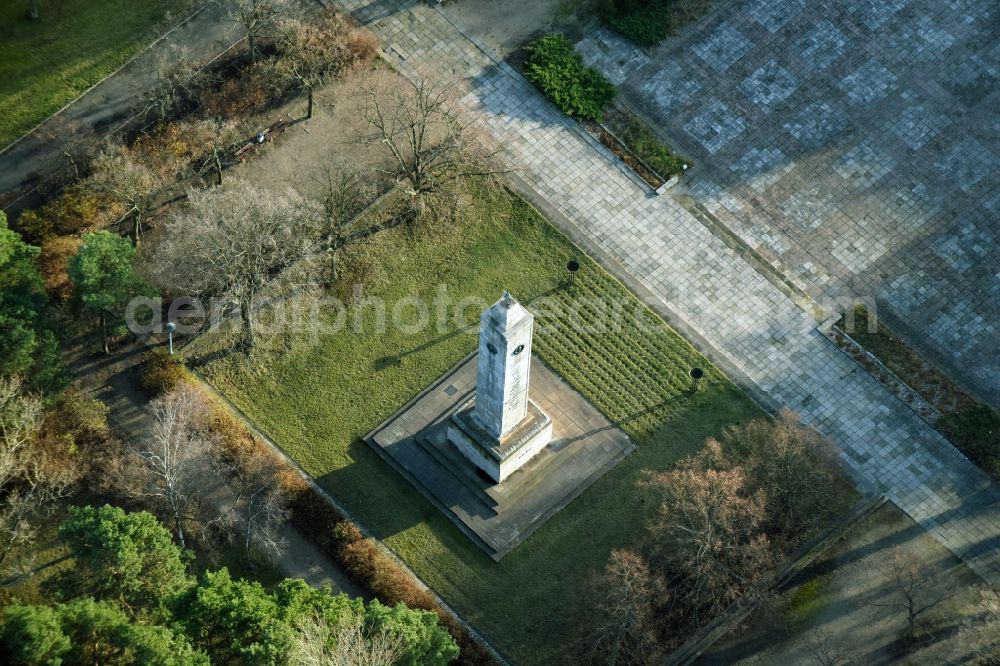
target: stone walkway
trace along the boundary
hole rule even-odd
[[[422,4],[354,0],[344,3],[381,35],[387,52],[405,74],[468,79],[472,91],[465,100],[480,110],[495,138],[503,145],[522,176],[555,212],[555,221],[581,233],[616,265],[622,277],[652,293],[660,307],[676,314],[695,337],[705,340],[732,375],[748,381],[773,404],[789,407],[833,439],[859,483],[875,482],[888,497],[992,584],[1000,587],[1000,490],[979,469],[816,331],[816,321],[709,230],[672,196],[654,196],[508,66],[500,65],[459,31],[441,10]]]
[[[722,223],[820,303],[843,306],[859,299],[875,299],[886,322],[913,346],[986,401],[1000,405],[1000,114],[1000,3],[981,0],[744,0],[722,3],[718,11],[647,52],[604,30],[593,31],[577,46],[587,62],[603,71],[618,86],[622,100],[661,130],[673,146],[695,163],[687,182],[692,194]]]

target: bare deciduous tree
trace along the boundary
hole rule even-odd
[[[18,475],[31,442],[40,427],[42,418],[42,406],[39,399],[22,394],[21,382],[15,378],[4,377],[0,379],[0,444],[0,488],[5,488]]]
[[[212,462],[212,437],[201,421],[206,410],[205,400],[200,393],[186,386],[180,386],[151,402],[149,408],[154,420],[149,439],[133,450],[143,463],[147,474],[147,482],[141,493],[145,496],[159,499],[165,504],[174,524],[180,547],[185,548],[184,524],[190,510],[214,473]]]
[[[775,554],[769,539],[760,530],[765,514],[766,495],[762,492],[748,494],[746,473],[740,468],[714,469],[709,466],[712,460],[723,456],[718,443],[710,441],[703,453],[682,463],[678,469],[664,473],[647,473],[642,484],[655,492],[660,501],[658,518],[649,528],[651,551],[664,570],[676,573],[677,579],[670,582],[677,598],[688,606],[695,617],[704,618],[715,614],[744,594],[754,592],[757,579],[773,565]]]
[[[233,25],[244,32],[247,42],[251,62],[255,62],[259,54],[259,41],[264,34],[275,27],[288,6],[287,0],[218,0]]]
[[[878,615],[905,613],[907,626],[907,637],[911,638],[915,636],[918,625],[924,614],[951,596],[949,590],[935,584],[930,568],[926,566],[917,555],[896,546],[892,551],[888,563],[878,568],[884,578],[886,587],[870,590],[863,604],[875,608]]]
[[[597,605],[595,622],[590,636],[591,646],[588,652],[592,661],[610,666],[617,664],[647,664],[655,662],[661,654],[657,639],[656,620],[657,609],[666,605],[668,595],[666,583],[654,573],[641,555],[625,550],[613,550],[598,586],[600,597]]]
[[[458,201],[457,182],[472,176],[492,176],[505,171],[492,164],[497,152],[485,149],[485,135],[480,131],[479,120],[474,115],[457,111],[454,96],[455,85],[448,85],[426,77],[413,84],[391,85],[375,80],[363,90],[364,115],[373,132],[362,139],[369,144],[383,146],[388,155],[390,165],[382,170],[398,182],[403,183],[417,215],[422,215],[427,211],[430,198],[452,213]]]
[[[58,170],[55,175],[69,182],[80,180],[88,170],[93,160],[100,151],[101,143],[92,123],[85,123],[60,115],[52,116],[38,132],[46,141],[57,147],[65,162],[58,165]]]
[[[836,496],[837,472],[833,461],[835,457],[832,443],[813,429],[804,426],[795,414],[785,409],[775,421],[757,419],[738,427],[727,428],[723,437],[723,449],[735,455],[747,473],[749,483],[755,488],[765,488],[767,500],[767,519],[769,526],[785,535],[807,534],[815,527],[823,523],[838,506],[829,499]]]
[[[190,192],[188,210],[176,213],[166,228],[155,256],[151,258],[153,272],[164,287],[203,297],[214,297],[234,302],[238,307],[243,326],[241,344],[247,354],[253,349],[256,339],[255,319],[258,300],[265,291],[281,280],[284,271],[302,258],[316,255],[321,223],[319,206],[305,200],[292,189],[276,192],[241,181],[233,181],[225,188]]]
[[[322,178],[315,179],[321,190],[320,202],[323,215],[323,226],[320,235],[320,249],[326,252],[329,262],[330,282],[335,282],[338,276],[339,252],[346,246],[403,222],[406,217],[396,216],[385,222],[362,229],[351,229],[357,215],[376,197],[378,187],[370,178],[364,178],[344,165],[337,165],[326,170]]]
[[[141,101],[137,112],[144,121],[152,114],[154,119],[167,120],[180,110],[199,86],[203,85],[206,74],[193,65],[187,46],[172,43],[165,49],[160,50],[151,67],[148,78],[143,80],[144,88],[136,91],[135,98]]]
[[[204,150],[203,156],[194,164],[194,170],[197,175],[203,176],[214,171],[217,186],[223,183],[223,172],[227,155],[242,138],[247,135],[249,131],[245,123],[237,119],[230,119],[208,118],[191,123],[187,128],[192,140],[197,142]]]
[[[313,116],[313,101],[315,89],[333,77],[338,76],[348,69],[364,62],[369,62],[375,55],[374,42],[369,39],[360,39],[357,34],[363,31],[354,25],[350,17],[328,7],[312,22],[303,22],[291,18],[281,23],[279,33],[279,47],[282,53],[277,70],[297,83],[308,95],[307,119]]]
[[[288,519],[287,498],[280,482],[281,466],[273,454],[263,450],[257,450],[242,459],[233,467],[231,484],[236,495],[234,508],[241,516],[240,525],[245,553],[249,559],[256,552],[274,558],[284,549],[284,541],[279,533],[279,527]]]
[[[297,626],[297,634],[292,643],[289,658],[290,662],[304,666],[386,666],[397,663],[404,654],[405,646],[402,636],[383,630],[366,630],[362,616],[348,615],[331,627],[320,615],[315,615]]]
[[[350,170],[348,165],[340,165],[327,169],[321,178],[315,179],[322,190],[320,201],[327,224],[326,233],[333,237],[341,237],[349,223],[376,194],[370,180],[362,178],[358,173]]]
[[[95,189],[127,209],[119,219],[119,223],[131,217],[133,222],[133,237],[137,244],[141,235],[142,224],[147,214],[152,210],[157,196],[169,182],[166,178],[146,164],[123,145],[116,143],[111,143],[95,158],[92,165],[93,171],[90,180]]]
[[[1000,663],[1000,592],[994,589],[985,587],[980,589],[972,606],[969,618],[960,629],[955,642],[964,654],[954,663],[984,664],[993,664]]]
[[[42,418],[42,406],[39,399],[22,393],[21,381],[8,377],[0,378],[0,499],[0,565],[15,546],[31,543],[35,535],[35,527],[30,520],[46,511],[55,500],[67,494],[71,479],[68,470],[50,464],[46,452],[35,445]]]
[[[814,632],[813,636],[807,643],[802,650],[808,658],[820,666],[846,666],[856,662],[852,651],[848,647],[846,640],[827,631],[821,629]]]
[[[916,646],[918,650],[908,655],[908,663],[933,664],[960,664],[964,666],[995,666],[1000,663],[1000,592],[985,585],[978,587],[970,587],[960,584],[961,579],[946,573],[947,579],[943,584],[955,586],[955,594],[934,618],[924,618],[934,635],[929,640]]]

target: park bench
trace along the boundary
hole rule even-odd
[[[277,121],[260,132],[235,151],[234,156],[236,160],[241,162],[250,155],[256,154],[260,146],[269,141],[275,140],[291,123],[288,119],[281,117]]]

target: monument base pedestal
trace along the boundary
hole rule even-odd
[[[497,483],[502,482],[541,451],[552,439],[553,426],[551,418],[529,399],[527,415],[510,433],[499,439],[491,435],[473,416],[475,401],[474,397],[459,408],[449,419],[447,437],[466,457]]]
[[[468,397],[475,391],[477,378],[477,356],[471,354],[364,438],[378,455],[409,482],[493,560],[499,561],[583,492],[635,448],[627,436],[537,358],[531,359],[532,397],[551,419],[551,441],[513,474],[508,474],[502,484],[494,482],[501,470],[497,464],[493,477],[482,471],[454,441],[470,437],[452,421],[451,415],[468,407]],[[530,440],[519,452],[532,451],[546,436],[544,426],[538,440]]]

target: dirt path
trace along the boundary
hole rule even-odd
[[[89,390],[109,407],[109,421],[122,437],[130,441],[139,441],[148,435],[150,428],[150,416],[146,408],[149,399],[138,383],[136,368],[146,353],[146,346],[136,343],[114,352],[110,358],[97,355],[78,355],[73,364],[80,387]],[[286,551],[275,564],[287,577],[304,579],[314,588],[329,584],[334,592],[345,592],[353,597],[368,597],[333,560],[290,523],[286,523],[279,531],[287,542]],[[233,503],[234,495],[219,477],[211,487],[206,489],[206,500],[215,511],[226,511]]]
[[[305,121],[306,102],[304,98],[294,99],[261,115],[260,124],[269,124],[280,117],[291,118],[294,122],[272,143],[266,144],[258,155],[227,170],[223,186],[231,179],[238,178],[277,190],[291,186],[306,197],[318,199],[326,192],[328,175],[336,178],[338,174],[356,174],[374,180],[371,169],[385,163],[384,152],[358,138],[371,130],[363,114],[364,100],[360,95],[365,85],[375,80],[388,87],[404,85],[405,81],[391,69],[385,68],[373,75],[370,71],[353,72],[316,90],[313,117]]]

